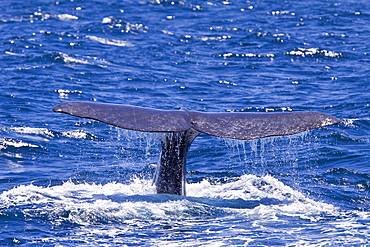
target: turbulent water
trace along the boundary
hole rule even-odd
[[[42,0],[28,1],[9,0],[0,2],[0,81],[0,244],[7,246],[322,246],[370,246],[370,2],[366,0],[353,1],[337,0],[318,1],[268,0],[151,1],[101,0]],[[248,141],[227,140],[202,134],[194,142],[189,151],[187,169],[187,196],[156,195],[152,180],[159,156],[161,135],[122,130],[101,123],[52,112],[54,105],[70,101],[94,101],[174,110],[182,107],[195,111],[244,112],[318,111],[341,118],[341,124],[290,136]]]

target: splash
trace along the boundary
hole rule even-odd
[[[335,207],[325,203],[317,202],[304,196],[301,192],[296,191],[271,176],[258,177],[254,175],[245,175],[234,181],[223,183],[213,184],[206,180],[196,183],[187,185],[188,191],[188,197],[169,195],[156,195],[154,186],[151,180],[133,178],[129,184],[115,183],[108,183],[104,185],[90,184],[76,184],[70,181],[58,186],[46,187],[32,185],[23,185],[4,192],[0,195],[0,207],[9,210],[16,208],[20,209],[26,217],[36,217],[45,216],[56,224],[66,221],[77,224],[84,225],[106,222],[106,221],[119,222],[134,219],[142,219],[147,218],[167,220],[171,220],[175,214],[177,218],[190,218],[196,215],[210,216],[216,214],[231,214],[240,217],[252,217],[260,219],[277,218],[281,215],[303,218],[312,221],[318,221],[325,215],[331,214],[336,211]]]
[[[348,235],[354,236],[360,232],[365,235],[367,231],[360,222],[369,218],[369,212],[343,212],[332,205],[314,200],[288,186],[271,176],[244,175],[237,179],[221,183],[215,183],[205,180],[198,183],[188,184],[188,196],[164,195],[156,195],[152,181],[133,177],[128,184],[119,183],[95,184],[77,184],[69,181],[60,185],[47,187],[32,185],[22,185],[0,194],[0,215],[12,215],[28,220],[43,221],[57,229],[73,226],[74,235],[59,236],[56,241],[78,242],[80,246],[91,246],[92,241],[96,244],[107,239],[112,243],[129,241],[133,244],[143,243],[155,246],[161,246],[169,244],[180,245],[184,243],[185,235],[189,234],[193,237],[185,242],[196,247],[199,243],[220,246],[230,242],[230,235],[244,243],[254,242],[256,232],[268,242],[268,238],[275,238],[280,236],[289,237],[298,244],[308,245],[316,243],[317,230],[325,229],[325,236],[320,236],[320,242],[333,243],[331,236],[336,238],[335,243],[348,243]],[[143,229],[152,237],[144,237],[136,233],[137,229]],[[351,238],[351,243],[359,243],[362,238]],[[305,234],[307,241],[302,241],[297,235]],[[46,238],[45,242],[55,241]],[[228,229],[226,236],[224,229]],[[344,230],[347,234],[341,235]],[[294,219],[294,224],[289,223]],[[220,238],[220,234],[226,238]]]
[[[145,150],[145,155],[148,156],[150,155],[150,151],[154,148],[158,148],[159,147],[161,138],[166,134],[162,133],[153,133],[137,131],[128,130],[114,127],[111,127],[112,130],[116,130],[117,132],[117,137],[118,141],[124,141],[125,143],[125,147],[128,148],[133,148],[141,150]]]
[[[356,127],[356,124],[354,122],[359,120],[361,119],[356,118],[354,119],[342,119],[341,123],[342,122],[346,127]]]
[[[62,132],[62,135],[69,138],[84,139],[94,139],[98,137],[90,133],[83,130],[70,130],[72,131],[68,131]]]
[[[253,169],[260,174],[266,174],[266,168],[269,163],[276,161],[285,163],[289,163],[294,167],[298,158],[298,152],[300,150],[308,145],[312,145],[311,141],[306,140],[310,132],[306,131],[287,136],[273,136],[260,139],[247,140],[223,139],[227,147],[238,156],[239,156],[241,161],[248,163],[249,170]]]

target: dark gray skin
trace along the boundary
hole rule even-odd
[[[191,128],[187,130],[182,132],[173,132],[165,135],[162,140],[162,148],[159,165],[156,175],[155,180],[156,189],[158,194],[167,194],[186,195],[185,187],[186,169],[186,160],[188,151],[192,142],[197,136],[201,132],[199,132]]]
[[[158,194],[168,194],[185,195],[186,156],[190,146],[199,133],[204,133],[220,137],[245,140],[263,138],[263,137],[289,135],[309,130],[339,123],[338,119],[332,116],[326,114],[315,112],[290,112],[268,113],[209,113],[184,110],[174,111],[157,110],[148,108],[120,105],[89,102],[68,102],[59,105],[53,108],[54,112],[66,113],[77,117],[93,119],[118,127],[126,129],[147,132],[164,132],[166,133],[162,140],[162,148],[159,166],[157,171],[155,180],[156,188]]]

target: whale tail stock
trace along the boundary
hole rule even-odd
[[[217,113],[199,112],[184,110],[171,111],[165,110],[158,110],[140,107],[90,102],[67,102],[54,107],[52,111],[64,113],[83,118],[87,118],[97,120],[118,127],[131,130],[150,132],[165,132],[167,133],[162,140],[162,149],[159,167],[156,174],[156,178],[155,182],[158,193],[185,195],[185,191],[186,155],[192,142],[200,132],[220,137],[245,140],[263,138],[263,137],[289,135],[309,130],[339,123],[338,119],[329,115],[317,112],[290,112],[268,113],[247,113],[243,112],[233,113]]]

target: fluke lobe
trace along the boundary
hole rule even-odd
[[[118,127],[126,129],[147,132],[164,132],[166,133],[162,139],[162,148],[159,165],[156,175],[155,181],[157,193],[164,194],[168,194],[185,195],[186,156],[190,146],[199,133],[204,133],[215,136],[242,140],[264,138],[262,137],[289,135],[309,130],[339,123],[338,119],[332,116],[326,114],[315,112],[290,112],[268,113],[215,113],[188,111],[184,109],[175,111],[161,110],[132,106],[109,104],[90,102],[69,102],[58,105],[52,109],[55,112],[60,112],[83,118],[87,118],[97,120]]]

